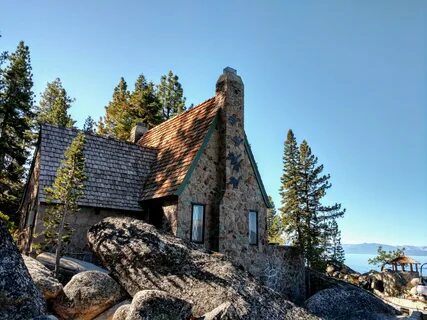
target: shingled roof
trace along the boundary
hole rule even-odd
[[[156,149],[158,151],[156,160],[153,165],[149,176],[142,191],[141,200],[147,200],[176,194],[180,186],[188,173],[192,163],[201,147],[205,137],[215,118],[219,109],[214,97],[197,106],[149,130],[138,142],[139,145]]]
[[[139,199],[151,166],[156,157],[156,151],[151,149],[130,143],[113,139],[101,137],[96,135],[86,134],[84,151],[85,157],[85,170],[87,177],[85,184],[85,193],[78,203],[82,206],[87,206],[134,211],[140,211]],[[44,188],[51,185],[66,149],[77,134],[78,130],[59,127],[43,124],[41,128],[40,147],[39,145],[40,157],[39,196],[41,202],[46,202],[47,198]]]

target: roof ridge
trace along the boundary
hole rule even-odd
[[[86,135],[92,136],[93,137],[115,142],[124,143],[124,144],[136,146],[136,147],[141,148],[149,149],[157,151],[157,149],[155,148],[141,145],[127,141],[112,137],[106,136],[101,135],[96,133],[85,132],[84,130],[74,127],[70,128],[51,124],[47,123],[41,123],[39,124],[40,128],[45,127],[51,127],[65,131],[82,132]]]
[[[180,118],[185,115],[187,115],[197,109],[210,102],[216,98],[216,96],[214,96],[193,107],[179,114],[178,115],[167,120],[148,130],[137,142],[138,145],[139,143],[139,141],[148,133],[153,130],[163,126],[173,120],[179,119]]]

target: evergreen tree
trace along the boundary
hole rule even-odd
[[[127,84],[123,77],[119,80],[119,84],[115,87],[112,99],[105,108],[106,112],[105,116],[98,121],[98,133],[107,136],[125,140],[129,138],[132,122],[130,115],[130,94],[127,88]]]
[[[144,123],[149,129],[161,123],[162,122],[161,107],[159,100],[155,94],[154,85],[151,81],[148,84],[143,74],[141,74],[137,79],[135,85],[135,90],[131,93],[130,102],[130,108],[131,128],[138,123]]]
[[[42,93],[37,111],[37,121],[40,123],[45,123],[65,127],[71,128],[76,123],[72,119],[68,112],[71,105],[74,100],[68,96],[66,91],[63,87],[60,79],[56,78],[53,82],[48,82],[45,91]]]
[[[368,263],[373,265],[377,265],[378,267],[382,267],[385,263],[398,257],[406,255],[405,254],[405,248],[399,248],[395,250],[393,250],[387,251],[383,250],[382,246],[379,246],[377,250],[377,256],[373,258],[368,259]]]
[[[331,250],[335,250],[334,257],[338,260],[343,260],[343,252],[340,242],[340,235],[336,219],[343,216],[344,212],[339,204],[328,206],[322,204],[322,200],[331,186],[329,182],[330,176],[322,174],[324,165],[317,165],[318,159],[313,155],[307,142],[303,141],[299,147],[293,132],[289,130],[285,143],[283,160],[284,170],[282,175],[280,192],[282,199],[282,205],[281,209],[285,231],[289,236],[292,244],[304,254],[307,266],[320,270],[323,270]]]
[[[325,252],[324,240],[329,234],[328,224],[333,222],[336,219],[344,215],[345,210],[341,210],[341,204],[335,204],[331,206],[326,206],[321,203],[322,198],[326,195],[326,191],[331,187],[329,180],[331,176],[322,174],[323,170],[323,165],[317,165],[318,159],[312,153],[308,143],[304,140],[300,146],[300,154],[299,169],[300,183],[299,202],[303,219],[302,224],[302,230],[306,239],[304,252],[308,266],[319,270],[323,270],[326,262],[322,257]]]
[[[282,235],[283,231],[283,225],[282,220],[278,215],[276,211],[274,203],[271,197],[269,195],[269,200],[272,205],[272,208],[268,209],[267,214],[268,239],[270,243],[284,244],[284,240]]]
[[[295,246],[302,252],[304,253],[305,243],[304,233],[302,229],[302,217],[300,207],[299,191],[300,189],[300,180],[298,164],[299,164],[299,151],[295,136],[291,130],[288,130],[287,137],[284,146],[283,166],[284,166],[283,174],[281,180],[280,194],[282,199],[281,201],[282,207],[279,209],[283,220],[284,230],[287,234],[290,241]]]
[[[33,96],[32,88],[33,84],[32,77],[29,48],[22,42],[20,42],[15,52],[8,55],[4,53],[1,56],[2,63],[7,57],[7,63],[4,67],[0,62],[0,176],[0,210],[15,221],[18,219],[14,216],[17,211],[23,188],[24,166],[29,155],[28,147],[31,143],[30,128],[34,117],[33,108]]]
[[[345,259],[345,253],[341,243],[341,232],[338,227],[336,220],[334,219],[330,224],[328,229],[326,250],[327,254],[327,260],[342,263],[344,263]]]
[[[83,131],[87,133],[94,134],[96,131],[96,123],[91,116],[88,116],[85,120],[84,126],[83,127]]]
[[[68,226],[66,222],[67,216],[78,211],[77,201],[84,195],[84,180],[86,179],[84,171],[84,162],[85,162],[83,150],[85,139],[84,135],[81,131],[75,138],[67,149],[64,154],[65,158],[61,163],[52,186],[45,189],[49,197],[49,201],[53,204],[47,210],[44,217],[44,223],[45,227],[44,234],[47,244],[55,245],[56,251],[55,273],[58,278],[59,264],[63,243],[69,240],[73,231]]]
[[[167,75],[163,75],[157,89],[157,96],[159,100],[162,107],[164,120],[168,120],[172,117],[185,111],[185,103],[186,99],[183,95],[183,91],[182,86],[177,75],[174,75],[171,70]]]

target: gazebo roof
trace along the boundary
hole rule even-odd
[[[421,264],[412,258],[407,256],[400,256],[387,262],[387,264],[401,264],[399,265],[406,264]]]

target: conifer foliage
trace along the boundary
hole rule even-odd
[[[135,87],[132,92],[128,90],[128,86],[124,78],[121,78],[119,83],[114,90],[112,99],[105,108],[105,115],[98,123],[98,132],[99,134],[125,140],[129,140],[131,128],[138,123],[143,123],[149,128],[153,127],[185,110],[185,98],[183,95],[183,90],[178,77],[171,72],[161,77],[160,84],[156,86],[153,82],[148,82],[143,74],[138,77],[135,83]]]
[[[88,116],[85,120],[83,127],[83,131],[86,133],[95,134],[96,130],[96,125],[97,125],[93,118],[90,116]]]
[[[285,242],[283,238],[283,225],[281,217],[278,215],[273,201],[271,197],[269,195],[269,201],[272,205],[272,208],[268,209],[267,214],[268,239],[269,243],[281,244],[281,246]]]
[[[336,220],[344,215],[346,209],[341,209],[341,204],[324,205],[322,201],[327,191],[331,187],[329,174],[323,174],[323,165],[318,165],[318,159],[312,152],[308,144],[305,140],[298,146],[293,132],[289,130],[285,143],[284,158],[284,172],[281,180],[282,184],[280,191],[282,198],[282,206],[280,210],[283,216],[286,231],[289,233],[292,243],[304,253],[307,266],[323,271],[324,266],[328,260],[343,260],[342,249],[340,242],[340,236]]]
[[[53,82],[48,82],[45,91],[42,93],[37,110],[37,121],[40,123],[45,123],[63,127],[71,128],[76,123],[71,117],[68,112],[74,99],[70,98],[64,88],[60,79],[56,78]]]
[[[147,82],[143,74],[141,74],[137,79],[135,84],[135,88],[130,97],[130,106],[131,128],[138,123],[143,123],[148,127],[146,128],[151,128],[161,123],[162,122],[160,102],[156,95],[155,89],[155,85],[151,82]]]
[[[20,198],[22,193],[24,176],[24,166],[29,155],[28,147],[31,142],[30,128],[34,118],[33,101],[34,95],[32,91],[33,83],[29,48],[21,41],[14,52],[10,54],[2,53],[0,59],[0,211],[12,217],[18,208]]]
[[[45,246],[54,246],[56,254],[55,272],[58,277],[59,262],[64,242],[66,243],[70,238],[73,230],[70,229],[67,223],[67,216],[78,211],[78,200],[84,195],[84,182],[86,178],[84,170],[85,159],[83,150],[85,141],[84,133],[80,132],[74,139],[63,155],[65,156],[56,174],[56,177],[51,187],[47,187],[45,190],[49,196],[49,200],[53,205],[48,208],[45,214],[44,219],[45,231],[44,229],[45,242]]]
[[[105,116],[98,121],[98,133],[106,136],[113,137],[124,140],[128,139],[130,134],[131,122],[129,114],[130,104],[129,102],[130,98],[130,94],[128,90],[127,84],[123,76],[114,90],[113,94],[112,99],[109,103],[105,108],[106,112]]]
[[[181,85],[179,81],[179,77],[171,71],[166,75],[162,75],[160,83],[158,87],[157,94],[160,101],[162,107],[162,111],[164,120],[167,120],[172,117],[185,111],[185,103],[186,99],[183,95],[183,90]]]

